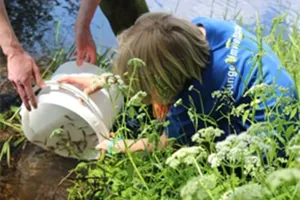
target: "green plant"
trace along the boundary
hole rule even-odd
[[[232,106],[231,111],[225,117],[233,116],[242,118],[243,123],[248,123],[251,127],[245,132],[238,135],[230,135],[224,141],[214,142],[215,138],[220,137],[224,132],[216,128],[217,124],[210,116],[196,114],[192,106],[188,109],[190,118],[196,123],[198,119],[203,119],[207,127],[199,130],[192,138],[197,145],[191,147],[172,145],[165,149],[155,149],[152,153],[146,152],[106,155],[97,161],[80,163],[74,170],[76,176],[73,187],[69,189],[69,199],[164,199],[193,199],[197,200],[212,199],[274,199],[299,199],[300,141],[300,122],[295,120],[292,122],[288,119],[295,119],[300,108],[300,103],[283,96],[278,98],[275,108],[268,109],[266,115],[271,117],[261,124],[254,120],[255,109],[249,109],[254,108],[276,96],[275,89],[281,90],[284,94],[285,88],[273,88],[262,83],[252,88],[247,88],[245,95],[251,96],[252,102],[248,104],[243,104],[237,107]],[[296,68],[299,62],[299,51],[300,37],[296,23],[291,32],[287,33],[282,24],[284,17],[280,16],[274,19],[270,32],[266,36],[262,36],[262,29],[258,19],[256,31],[259,50],[256,54],[255,63],[262,69],[261,58],[263,54],[263,43],[269,44],[296,81],[299,89],[299,72]],[[156,140],[160,133],[157,129],[158,125],[151,118],[146,105],[143,105],[142,98],[145,94],[141,91],[133,97],[129,86],[123,88],[128,97],[123,110],[120,114],[120,120],[116,134],[125,137],[131,137],[132,131],[127,129],[125,118],[129,116],[140,120],[140,137],[147,137]],[[212,95],[223,100],[230,100],[230,94],[223,91],[217,91]],[[134,67],[143,67],[142,61],[136,59],[131,61]],[[140,105],[139,110],[133,109],[133,105]],[[289,40],[285,40],[284,35],[288,35]],[[175,105],[183,104],[180,100]],[[188,90],[194,90],[193,85]],[[215,107],[226,106],[222,104]],[[230,58],[227,62],[231,62]]]

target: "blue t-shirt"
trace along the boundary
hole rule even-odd
[[[271,48],[264,44],[263,47],[265,52],[260,63],[255,61],[255,56],[259,51],[255,36],[234,23],[226,21],[200,17],[193,20],[192,23],[196,25],[200,25],[205,28],[208,42],[211,50],[210,63],[202,73],[202,83],[194,79],[187,81],[185,86],[176,99],[182,99],[182,105],[171,107],[166,119],[170,124],[165,128],[165,132],[169,138],[176,138],[185,143],[191,143],[191,136],[198,130],[213,125],[217,126],[225,132],[224,136],[218,139],[224,139],[228,134],[237,133],[247,130],[249,123],[243,123],[241,118],[235,117],[227,118],[223,116],[231,112],[231,106],[236,107],[243,103],[250,103],[251,99],[244,96],[245,92],[250,88],[262,82],[269,85],[277,85],[286,88],[291,88],[288,95],[297,100],[298,97],[295,84],[288,72],[284,69],[276,55],[272,52]],[[255,121],[265,121],[265,106],[261,105],[256,111],[255,116]],[[233,97],[222,99],[212,97],[212,93],[219,90],[222,91],[228,91]],[[267,107],[275,106],[276,100],[274,98],[267,101]],[[193,118],[193,113],[198,115],[197,119]]]

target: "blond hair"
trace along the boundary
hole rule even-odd
[[[189,22],[166,13],[147,13],[138,18],[134,25],[118,36],[120,49],[114,65],[114,70],[116,74],[120,75],[128,85],[129,79],[133,77],[132,85],[131,86],[134,92],[143,91],[147,92],[147,103],[157,102],[164,105],[170,104],[178,94],[182,90],[186,80],[194,78],[201,81],[201,71],[207,66],[209,58],[209,46],[202,32],[194,25]],[[145,62],[145,66],[140,66],[135,69],[128,61],[134,58],[138,58]],[[124,76],[125,72],[128,75]]]

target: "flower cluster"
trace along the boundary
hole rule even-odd
[[[213,153],[208,156],[208,161],[213,169],[222,165],[220,164],[229,165],[233,165],[237,167],[242,167],[245,174],[249,174],[255,177],[255,172],[259,170],[262,165],[259,156],[261,155],[256,155],[256,151],[264,152],[270,149],[270,145],[264,143],[264,139],[263,141],[261,136],[253,136],[245,132],[238,135],[230,135],[223,141],[216,143],[216,153]]]
[[[196,142],[200,144],[204,142],[213,142],[215,138],[219,137],[224,134],[224,131],[221,130],[217,128],[212,127],[208,127],[208,128],[201,129],[195,133],[192,137],[192,141]]]
[[[300,181],[300,169],[296,168],[288,168],[284,169],[280,169],[269,174],[267,178],[266,179],[266,184],[267,182],[272,190],[276,190],[278,188],[283,185],[288,186],[288,185],[292,185],[296,186]]]
[[[246,97],[246,96],[250,96],[255,97],[253,96],[260,97],[264,97],[265,101],[266,99],[266,98],[274,95],[275,94],[275,86],[273,85],[269,85],[265,83],[261,83],[263,84],[260,84],[253,86],[247,91],[245,93],[243,96]]]
[[[127,105],[130,106],[139,106],[141,105],[143,100],[147,95],[147,93],[143,91],[140,91],[138,92],[133,96],[129,99],[131,100],[129,100]]]
[[[251,183],[249,184],[238,187],[233,190],[227,191],[221,198],[221,200],[255,200],[264,200],[268,198],[271,194],[269,190],[261,185],[253,183]]]
[[[231,111],[231,115],[236,117],[240,117],[245,113],[246,109],[249,109],[249,104],[243,104],[245,103],[241,104],[237,107],[233,107]]]
[[[196,161],[198,160],[205,159],[207,156],[207,152],[202,147],[196,146],[192,146],[194,147],[185,147],[178,150],[174,153],[173,153],[171,157],[170,157],[166,160],[166,164],[175,169],[180,163],[184,163],[188,165],[192,164]]]
[[[211,196],[210,191],[217,187],[217,177],[214,175],[205,175],[203,176],[195,177],[188,181],[185,186],[182,187],[180,194],[182,199],[185,200],[203,199],[203,200],[207,199],[211,199],[212,195]]]

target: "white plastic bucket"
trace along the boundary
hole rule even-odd
[[[33,143],[45,149],[53,152],[65,157],[71,157],[81,159],[97,159],[99,155],[99,151],[95,150],[95,146],[104,139],[108,137],[113,123],[123,104],[123,97],[116,88],[112,87],[108,90],[102,89],[88,97],[81,90],[70,84],[59,84],[55,81],[62,76],[75,76],[98,75],[103,72],[96,66],[86,63],[79,67],[77,66],[75,61],[65,63],[58,68],[49,81],[45,81],[46,87],[41,90],[37,96],[38,108],[28,112],[23,104],[21,110],[22,128],[27,139]],[[84,100],[83,105],[79,101],[79,97]],[[56,134],[52,133],[56,130]]]

